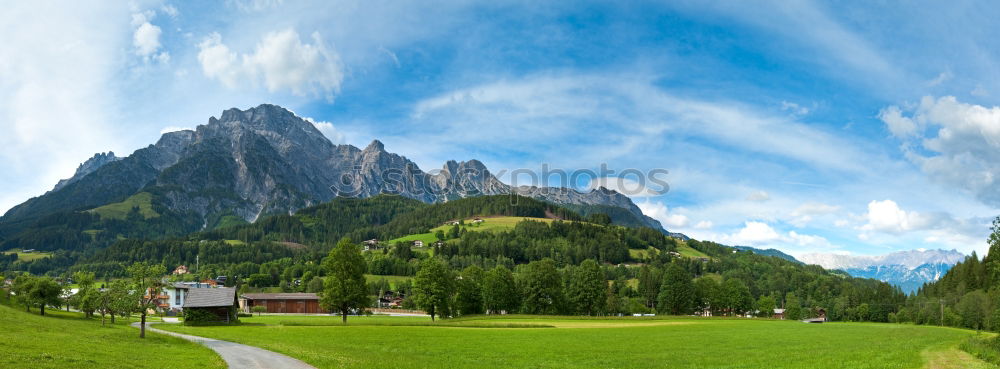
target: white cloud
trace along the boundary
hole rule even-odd
[[[970,91],[970,95],[977,97],[985,97],[989,95],[989,91],[985,89],[982,85],[977,85],[974,89]]]
[[[765,245],[783,240],[783,237],[769,225],[765,223],[757,221],[746,221],[743,228],[731,235],[727,237],[728,241],[733,245],[748,245],[752,246]]]
[[[3,42],[0,52],[0,123],[0,170],[4,192],[0,199],[0,212],[46,191],[60,179],[71,176],[78,164],[100,151],[123,151],[122,132],[108,122],[118,121],[118,97],[115,92],[120,79],[118,54],[132,46],[129,36],[133,30],[127,21],[130,11],[116,2],[83,3],[71,2],[55,7],[36,2],[7,3],[0,15],[0,32]]]
[[[167,133],[180,131],[189,130],[193,130],[190,128],[181,127],[173,126],[168,126],[160,130],[160,135]]]
[[[746,199],[750,201],[760,202],[764,202],[765,201],[770,200],[770,196],[766,191],[758,190],[748,195]]]
[[[695,229],[703,230],[710,229],[713,227],[713,223],[710,221],[702,220],[704,221],[700,221],[696,224],[694,226]]]
[[[996,160],[1000,152],[1000,108],[961,103],[953,95],[936,99],[925,96],[916,108],[912,118],[902,117],[899,107],[891,106],[883,110],[882,119],[902,142],[907,158],[921,167],[922,171],[938,182],[962,188],[971,192],[981,201],[990,205],[1000,205],[1000,161]],[[936,129],[936,135],[923,136],[916,129],[917,125]]]
[[[938,76],[931,80],[927,82],[927,86],[932,87],[937,86],[951,79],[953,75],[949,69],[945,71],[941,72]]]
[[[161,7],[161,11],[171,17],[176,17],[180,14],[177,8],[171,4],[165,4]]]
[[[238,54],[225,45],[219,33],[212,33],[199,44],[198,58],[205,76],[218,80],[230,88],[240,87],[243,82],[254,84],[263,83],[269,92],[288,91],[295,95],[323,95],[330,101],[339,92],[344,76],[343,66],[338,54],[325,45],[317,31],[311,35],[313,44],[303,43],[296,31],[291,28],[282,31],[266,33],[260,40],[252,53]]]
[[[667,206],[660,202],[645,201],[636,204],[644,214],[659,221],[669,230],[680,228],[686,228],[690,223],[688,217],[682,214],[677,214],[670,211]]]
[[[161,63],[165,63],[169,62],[170,56],[167,51],[158,52],[161,48],[160,38],[162,34],[162,28],[151,23],[157,12],[150,10],[146,11],[133,13],[131,23],[135,28],[132,39],[135,54],[143,58],[147,61],[154,60]]]
[[[840,210],[840,206],[836,206],[823,203],[813,202],[809,202],[801,205],[788,215],[792,218],[788,221],[795,226],[802,227],[811,222],[815,217],[834,213]]]
[[[884,109],[880,112],[879,117],[887,126],[891,133],[898,138],[907,138],[916,135],[918,128],[916,123],[909,118],[902,116],[902,113],[899,107],[895,106],[891,106]]]
[[[781,109],[785,111],[789,111],[793,115],[798,116],[802,116],[806,115],[810,112],[809,108],[801,106],[795,103],[786,101],[782,101],[781,105]]]
[[[338,145],[345,143],[345,138],[344,134],[337,130],[332,123],[324,121],[315,121],[314,119],[307,117],[302,118],[311,123],[333,143]]]

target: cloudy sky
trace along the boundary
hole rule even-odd
[[[200,125],[227,108],[276,103],[312,119],[333,142],[363,146],[376,137],[426,170],[440,167],[445,160],[479,158],[495,172],[520,168],[600,169],[603,165],[617,174],[665,170],[669,191],[633,191],[636,203],[671,230],[730,244],[777,248],[795,255],[812,252],[880,254],[896,250],[938,248],[985,252],[989,224],[1000,206],[1000,47],[990,2],[862,2],[849,9],[813,1],[735,2],[565,2],[545,5],[535,1],[258,1],[220,2],[141,1],[88,3],[35,1],[6,4],[0,24],[0,212],[46,191],[96,152],[112,151],[121,156],[156,141],[161,132]],[[612,187],[636,185],[637,175],[598,181]]]

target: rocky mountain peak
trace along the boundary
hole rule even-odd
[[[366,153],[385,152],[384,144],[380,141],[376,139],[375,138],[363,151]]]
[[[77,180],[95,171],[106,164],[122,159],[115,156],[114,152],[110,151],[106,153],[98,153],[79,165],[72,177],[61,180],[55,185],[52,191],[56,191]]]

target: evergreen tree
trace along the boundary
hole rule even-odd
[[[696,295],[694,285],[691,277],[685,269],[681,266],[679,262],[669,264],[664,274],[658,299],[657,311],[663,313],[674,315],[681,315],[690,314],[694,306]]]
[[[337,245],[324,260],[323,265],[327,275],[320,303],[325,309],[341,313],[343,325],[347,323],[347,315],[353,310],[361,310],[371,303],[368,293],[365,276],[366,262],[360,252],[360,248],[346,238],[339,241]]]
[[[798,298],[793,292],[789,292],[785,298],[785,310],[784,314],[786,319],[794,320],[798,320],[802,318],[802,309]]]
[[[638,275],[638,289],[641,296],[644,300],[645,307],[654,308],[661,288],[662,279],[658,269],[652,268],[644,264],[640,269]]]
[[[439,258],[431,257],[422,262],[415,278],[414,289],[414,298],[416,305],[430,314],[433,322],[436,315],[444,317],[450,316],[451,301],[454,290],[454,280],[451,270]]]
[[[570,281],[569,290],[570,299],[576,312],[585,315],[596,315],[606,311],[607,295],[607,290],[608,286],[603,272],[596,261],[588,259],[573,271],[573,275]]]

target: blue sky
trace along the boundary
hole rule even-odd
[[[431,171],[450,159],[480,159],[495,172],[524,168],[598,169],[603,163],[615,171],[666,169],[670,191],[663,195],[638,194],[632,198],[670,230],[725,243],[777,248],[795,255],[816,252],[875,254],[923,247],[985,252],[989,223],[1000,204],[1000,109],[996,108],[1000,47],[996,42],[995,5],[987,2],[921,2],[857,4],[850,8],[814,1],[734,2],[505,2],[261,1],[220,2],[142,1],[93,5],[40,2],[11,4],[0,19],[0,145],[0,212],[47,190],[95,152],[113,150],[121,156],[156,141],[161,132],[203,124],[226,108],[276,103],[312,119],[332,141],[363,146],[375,138]]]

